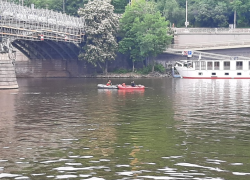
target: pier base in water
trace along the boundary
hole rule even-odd
[[[8,54],[6,53],[2,54],[0,54],[0,89],[17,89],[18,87],[16,76],[15,69],[15,65],[14,65],[12,60],[9,60]]]

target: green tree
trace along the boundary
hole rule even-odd
[[[140,54],[144,57],[151,57],[152,59],[152,72],[154,72],[155,58],[156,56],[160,54],[166,49],[167,45],[171,43],[172,38],[173,37],[167,34],[168,24],[169,24],[165,19],[165,18],[161,16],[160,12],[156,12],[155,14],[145,14],[144,20],[135,24],[135,28],[137,29],[137,39],[139,43],[140,49]]]
[[[80,53],[79,58],[80,60],[84,60],[94,65],[94,66],[98,66],[102,68],[104,73],[107,73],[108,61],[115,60],[118,44],[116,38],[117,33],[119,24],[119,16],[113,12],[115,8],[110,4],[108,0],[103,0],[101,1],[97,0],[93,0],[88,2],[85,6],[78,11],[79,15],[85,18],[85,22],[86,26],[85,30],[86,34],[86,43],[83,48],[83,51]]]
[[[89,0],[64,0],[65,2],[65,12],[70,15],[77,16],[78,16],[78,12],[79,8],[83,8],[86,3],[87,5],[88,1]],[[55,0],[57,1],[59,0]]]
[[[194,26],[209,27],[223,27],[228,26],[229,15],[229,11],[227,3],[223,1],[207,0],[202,0],[200,1],[193,1],[191,5],[189,7],[189,19],[192,23]]]
[[[180,7],[180,6],[177,0],[167,0],[169,1],[163,0],[158,0],[157,3],[157,7],[160,11],[164,17],[177,27],[179,27],[183,25],[185,21],[185,8]]]
[[[128,0],[112,0],[111,3],[114,7],[114,12],[117,13],[121,14],[125,12],[125,8],[128,3]]]
[[[235,17],[237,21],[237,26],[244,27],[249,27],[250,25],[250,18],[249,20],[250,12],[250,1],[248,0],[230,0],[229,6],[230,4],[231,11],[233,15],[231,15],[232,19],[231,17],[230,22],[233,23],[234,21],[234,15],[237,17]],[[234,13],[235,11],[235,15]]]
[[[32,4],[36,5],[35,6],[35,8],[40,8],[52,10],[60,12],[63,12],[63,5],[64,7],[65,13],[70,15],[77,16],[78,16],[78,12],[77,14],[78,9],[84,6],[88,1],[89,0],[25,0],[23,1],[25,6],[29,6]],[[19,3],[22,1],[16,0],[14,0],[15,3]],[[63,4],[64,2],[64,6]]]
[[[131,6],[127,6],[125,12],[122,17],[120,21],[120,34],[123,39],[119,43],[119,51],[124,54],[128,54],[132,60],[133,64],[133,72],[134,70],[134,62],[143,60],[146,57],[153,57],[153,65],[152,72],[154,69],[154,57],[163,52],[167,45],[171,43],[171,36],[167,34],[168,24],[165,20],[161,15],[159,11],[157,11],[156,4],[153,2],[147,2],[144,0],[138,0],[133,2]]]

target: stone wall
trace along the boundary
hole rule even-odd
[[[250,38],[250,33],[245,33],[235,34],[231,33],[227,32],[229,33],[212,34],[206,33],[183,33],[177,34],[174,36],[174,40],[175,44],[183,45],[188,44],[200,44],[209,43],[211,44],[217,42],[222,42],[239,41],[249,40]]]
[[[15,67],[11,60],[9,60],[8,54],[0,54],[0,89],[14,89],[18,88],[17,79],[16,81]]]
[[[75,60],[67,61],[58,59],[52,60],[29,60],[21,54],[18,54],[16,62],[16,74],[18,78],[23,77],[85,77],[94,76],[99,73],[103,73],[101,69],[97,67],[93,67],[93,66],[82,61]],[[164,53],[156,56],[156,62],[162,64],[166,69],[170,65],[176,61],[182,60],[186,59],[186,56],[176,55]],[[250,57],[250,48],[240,48],[238,49],[228,49],[216,50],[204,51],[208,52],[233,56],[245,56]],[[117,69],[123,68],[127,69],[132,67],[132,63],[126,60],[128,58],[120,54],[118,54],[116,61],[112,61],[109,65],[108,71],[111,72]],[[145,65],[150,63],[150,61],[145,62],[136,63],[136,68],[141,68]],[[196,59],[199,57],[194,57],[190,59]]]
[[[67,61],[59,59],[49,60],[41,60],[39,59],[35,60],[31,60],[27,59],[24,55],[17,51],[16,68],[16,75],[18,78],[37,77],[44,77],[42,78],[49,77],[85,77],[94,76],[99,73],[102,73],[102,69],[99,67],[95,67],[92,65],[88,63],[74,59],[69,61],[70,60]],[[120,54],[117,55],[117,60],[115,61],[110,62],[108,66],[108,72],[113,71],[120,68],[126,68],[126,69],[130,67],[129,63],[125,60],[126,57]],[[141,64],[139,64],[138,67],[141,67]]]

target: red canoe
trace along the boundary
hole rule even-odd
[[[125,89],[130,90],[135,89],[136,91],[136,89],[140,90],[145,89],[145,86],[141,85],[137,85],[134,87],[130,86],[132,85],[126,85],[124,86],[120,84],[117,86],[119,90],[120,89],[127,90]]]

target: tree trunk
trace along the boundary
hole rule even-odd
[[[152,72],[154,72],[155,61],[155,57],[153,57],[152,60]]]
[[[103,67],[98,61],[97,64],[102,70],[103,74],[106,74],[106,67],[105,69],[106,66],[106,62],[105,62]]]
[[[132,72],[134,72],[134,61],[132,61],[133,63],[133,67]]]
[[[105,61],[105,70],[104,71],[106,72],[104,72],[106,76],[108,72],[108,63],[109,62]]]

